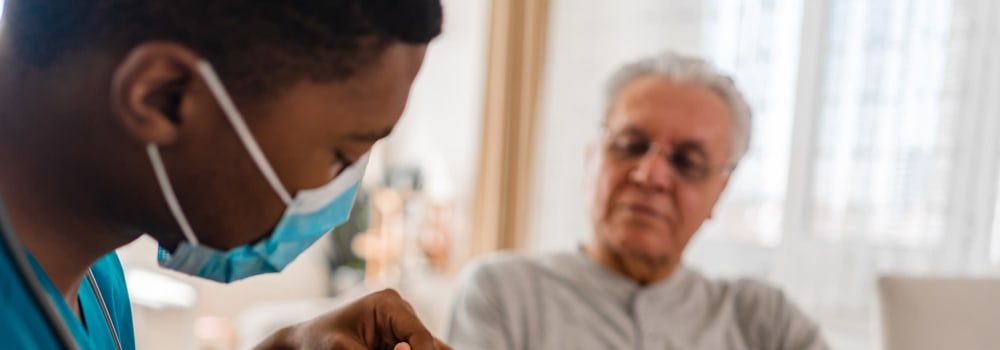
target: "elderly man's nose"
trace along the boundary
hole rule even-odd
[[[657,190],[665,190],[673,185],[672,169],[664,158],[660,154],[651,152],[641,158],[629,175],[631,181],[641,186]]]

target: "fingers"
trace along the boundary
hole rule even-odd
[[[452,348],[439,339],[435,339],[435,345],[437,350],[452,350]],[[402,342],[404,343],[398,343],[392,350],[412,350],[408,343]]]
[[[392,290],[385,290],[367,296],[338,310],[333,311],[309,321],[285,329],[274,334],[269,341],[265,341],[258,349],[317,349],[352,350],[375,349],[414,350],[452,350],[447,345],[433,337],[419,319],[411,305],[402,299],[398,293]]]
[[[418,350],[437,350],[442,348],[438,346],[439,341],[435,339],[418,318],[412,306],[400,297],[396,291],[390,290],[385,290],[373,295],[377,299],[375,316],[377,328],[390,331],[382,334],[384,340],[391,344],[399,342],[406,342],[405,349]],[[395,345],[399,349],[400,344]]]

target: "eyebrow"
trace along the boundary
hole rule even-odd
[[[349,137],[351,140],[359,142],[375,142],[384,138],[390,135],[393,130],[393,126],[380,131],[365,133],[360,133],[350,134]]]
[[[696,151],[704,155],[708,156],[708,150],[703,140],[695,139],[687,139],[689,140],[684,140],[677,143],[674,148],[681,150],[691,150]],[[652,136],[643,129],[634,125],[627,125],[619,129],[613,130],[609,129],[610,135],[623,135],[643,137],[645,138],[652,139]]]

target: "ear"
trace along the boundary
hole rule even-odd
[[[585,165],[588,170],[595,170],[605,161],[603,153],[604,151],[604,145],[601,138],[593,138],[586,144]]]
[[[728,186],[732,177],[730,172],[730,174],[726,174],[724,177],[722,187],[722,189],[724,192],[727,187],[728,189]]]
[[[715,210],[718,203],[722,198],[725,193],[726,188],[727,189],[730,182],[731,176],[729,173],[724,176],[723,182],[717,196],[715,198],[715,202],[707,218],[709,220],[714,219]]]
[[[194,84],[192,83],[198,75],[197,66],[200,58],[193,51],[181,45],[168,42],[146,42],[131,50],[114,72],[110,94],[112,111],[127,131],[140,143],[168,144],[173,142],[178,136],[183,119],[180,114],[180,106]]]

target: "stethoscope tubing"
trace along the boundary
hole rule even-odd
[[[10,256],[17,268],[17,272],[24,285],[28,286],[36,302],[43,310],[49,324],[55,332],[66,350],[81,350],[68,325],[62,317],[54,301],[49,297],[29,262],[22,245],[15,234],[1,202],[0,203],[0,233]]]

